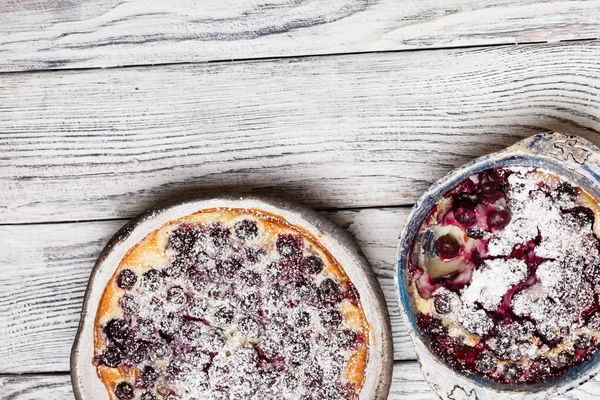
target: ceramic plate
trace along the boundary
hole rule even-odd
[[[79,329],[72,350],[71,361],[72,381],[75,395],[78,400],[109,400],[107,390],[96,374],[96,368],[92,363],[94,348],[93,330],[99,301],[104,289],[126,252],[147,235],[168,222],[191,214],[199,210],[223,207],[236,208],[254,208],[278,215],[295,225],[299,225],[321,240],[321,242],[341,264],[358,291],[365,314],[371,326],[372,338],[369,349],[369,359],[365,375],[365,380],[360,395],[360,400],[386,399],[391,381],[393,362],[391,331],[386,304],[380,287],[370,266],[350,236],[336,225],[316,212],[293,204],[256,197],[222,197],[218,198],[188,198],[149,210],[133,220],[120,230],[109,242],[101,254],[93,269],[85,296]]]

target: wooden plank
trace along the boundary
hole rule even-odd
[[[464,46],[600,38],[600,1],[470,0],[458,2],[429,0],[425,1],[397,0],[362,1],[356,0],[321,0],[308,2],[283,0],[273,2],[232,0],[218,2],[181,0],[166,2],[158,0],[52,1],[0,1],[0,71],[35,70],[43,69],[116,66],[249,58]]]
[[[39,399],[50,400],[64,400],[73,398],[72,390],[69,375],[26,375],[0,376],[0,398],[8,400],[35,400]],[[425,381],[416,361],[398,362],[394,364],[393,379],[388,400],[440,400],[430,388],[429,384]],[[594,400],[600,398],[600,380],[599,377],[564,395],[552,398],[554,400]]]
[[[485,153],[498,150],[540,130],[553,129],[585,136],[597,142],[600,129],[600,41],[563,44],[376,54],[178,66],[2,75],[0,88],[0,223],[42,222],[130,217],[159,201],[184,194],[197,193],[246,192],[277,196],[322,209],[412,204],[430,184],[451,169]]]
[[[52,375],[22,375],[0,376],[0,398],[6,400],[37,400],[41,399],[48,400],[66,400],[74,398],[72,389],[70,376],[68,374]]]
[[[91,269],[102,248],[108,240],[125,222],[125,220],[82,223],[0,226],[0,235],[3,239],[4,251],[0,252],[0,310],[0,373],[43,372],[68,371],[70,350],[78,324],[84,292]],[[393,282],[393,267],[396,240],[408,211],[407,208],[338,211],[325,213],[354,235],[376,272],[386,296],[390,311],[394,337],[395,359],[414,359],[414,353],[399,312],[396,293]]]

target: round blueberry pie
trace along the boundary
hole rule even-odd
[[[278,216],[256,209],[220,208],[201,211],[166,224],[146,237],[128,251],[104,290],[96,316],[94,337],[95,347],[93,362],[112,399],[125,400],[278,399],[327,400],[358,399],[365,376],[370,336],[370,329],[357,292],[341,265],[313,235]]]
[[[422,224],[413,246],[409,266],[411,289],[416,302],[418,330],[434,354],[459,371],[504,384],[532,384],[562,376],[569,368],[590,358],[600,344],[600,228],[597,217],[600,211],[598,204],[585,190],[554,175],[535,168],[523,167],[502,167],[483,171],[464,180],[447,193],[431,210]]]

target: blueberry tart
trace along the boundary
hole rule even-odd
[[[360,398],[374,335],[358,292],[341,264],[314,234],[280,216],[259,209],[231,207],[206,209],[168,222],[145,237],[126,252],[102,293],[95,318],[93,363],[112,400],[286,399],[352,400]]]

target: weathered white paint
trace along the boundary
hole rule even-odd
[[[600,38],[600,1],[474,0],[451,1],[429,0],[327,0],[305,1],[281,0],[169,0],[117,0],[89,1],[22,0],[0,2],[0,71],[32,70],[60,68],[96,67],[268,57],[463,46]]]
[[[4,74],[0,78],[0,223],[64,221],[129,217],[162,200],[189,193],[245,192],[278,196],[319,208],[371,207],[412,204],[431,183],[456,166],[516,142],[520,138],[546,129],[581,134],[598,143],[600,124],[600,41],[545,45],[524,45],[488,48],[395,53],[120,69]]]

